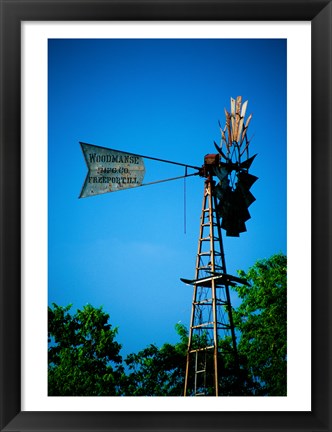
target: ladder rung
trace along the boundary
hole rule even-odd
[[[211,268],[211,266],[201,266],[196,268],[198,269],[196,270],[210,270]],[[215,265],[215,269],[218,269],[223,270],[223,267],[218,265]]]
[[[210,223],[204,223],[202,224],[201,225],[201,226],[206,227],[206,226],[210,226]],[[212,225],[213,226],[217,226],[217,223],[213,222]]]
[[[211,306],[213,305],[212,300],[213,299],[205,299],[205,300],[193,302],[194,305],[198,305]],[[224,300],[216,299],[216,305],[227,305],[228,303],[228,302]]]
[[[193,329],[204,327],[208,325],[210,325],[214,323],[212,322],[205,322],[207,323],[203,323],[195,326],[192,326]]]
[[[207,256],[211,255],[211,254],[210,250],[209,252],[201,252],[197,254],[200,256]],[[221,253],[219,251],[215,251],[214,254],[216,256],[221,256]]]
[[[203,348],[193,349],[195,350],[190,350],[189,353],[194,353],[207,350],[212,349],[214,349],[214,345],[210,346],[208,346]]]
[[[210,298],[211,299],[206,299],[199,301],[193,302],[194,305],[212,305],[212,299]]]
[[[212,301],[210,300],[205,300],[203,301],[193,302],[193,304],[197,306],[201,305],[208,306],[212,306]]]
[[[199,328],[203,328],[204,326],[204,330],[214,330],[214,327],[209,325],[207,322],[206,324],[190,327],[194,330]],[[224,325],[218,324],[217,326],[217,330],[231,330],[231,326],[229,325]]]

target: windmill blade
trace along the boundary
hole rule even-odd
[[[229,216],[226,222],[224,219],[223,222],[221,226],[226,232],[226,236],[231,237],[239,237],[239,234],[247,231],[245,224],[245,222],[235,214]]]
[[[242,144],[244,139],[247,133],[248,128],[251,120],[252,119],[252,115],[251,113],[247,119],[245,126],[242,133],[241,146]]]
[[[235,108],[236,108],[235,116],[235,120],[233,128],[232,141],[234,141],[238,142],[238,132],[241,114],[240,115],[241,109],[242,97],[240,96],[239,95],[236,99],[236,104]]]
[[[249,190],[254,183],[258,180],[258,177],[255,176],[244,171],[237,173],[238,180],[238,184],[239,184],[246,189]]]
[[[237,96],[236,101],[236,114],[240,114],[242,101],[242,96]]]
[[[238,130],[237,137],[236,141],[240,143],[241,137],[244,121],[246,111],[247,107],[248,101],[245,101],[242,106],[241,111],[241,116],[239,125]]]
[[[241,109],[241,118],[243,118],[243,120],[245,116],[248,103],[248,100],[244,102]]]
[[[220,122],[218,119],[218,123],[220,131],[222,138],[226,145],[227,143],[226,137],[225,133],[227,128],[226,129],[226,124],[224,128],[223,129]]]
[[[225,109],[226,123],[226,127],[228,135],[228,146],[231,147],[232,143],[231,124],[230,126],[231,120],[231,116],[229,112]]]
[[[246,232],[247,230],[245,225],[244,223],[233,227],[233,228],[226,231],[226,236],[231,237],[239,237],[240,233]]]
[[[240,155],[241,157],[248,148],[251,140],[248,140],[247,136],[245,136],[246,144],[241,153]],[[249,154],[248,152],[247,150],[247,154]],[[243,144],[243,141],[242,142]]]
[[[228,176],[224,176],[219,184],[215,188],[215,194],[219,201],[217,208],[218,215],[222,220],[221,227],[226,231],[226,235],[232,237],[238,237],[240,233],[246,231],[245,223],[251,218],[248,208],[255,200],[255,198],[249,190],[258,178],[245,171],[241,171],[237,173],[237,182],[234,191],[228,184]],[[220,172],[227,172],[227,164],[222,164]]]
[[[223,196],[223,188],[221,184],[219,183],[215,186],[214,191],[215,195],[218,200],[221,200]]]
[[[254,159],[256,158],[257,154],[254,155],[246,160],[246,161],[240,163],[241,170],[242,169],[249,169]]]
[[[234,134],[235,120],[236,106],[236,102],[234,98],[231,98],[231,141],[234,141],[233,132]]]
[[[228,177],[229,172],[225,167],[221,166],[219,167],[213,167],[213,171],[215,175],[219,178],[220,182],[222,183],[224,179]]]
[[[224,132],[225,132],[226,128],[226,126],[223,128],[219,119],[218,122],[219,128],[221,133]]]
[[[232,196],[233,201],[234,213],[239,224],[240,224],[241,221],[241,224],[245,222],[251,218],[250,214],[247,207],[244,197],[244,195],[241,190],[237,188],[233,192],[233,198]]]
[[[229,237],[239,237],[239,233],[246,232],[246,227],[244,222],[239,216],[236,211],[234,207],[229,211],[229,213],[223,219],[221,224],[221,228],[222,228],[226,231],[226,235]]]
[[[252,193],[251,194],[250,189],[254,183],[258,180],[258,177],[252,175],[246,172],[240,172],[237,174],[238,180],[236,187],[236,190],[238,190],[242,197],[242,201],[246,207],[247,208],[256,200]]]
[[[221,131],[221,134],[222,140],[225,144],[226,146],[227,144],[226,136],[224,132],[224,131]]]
[[[248,103],[247,99],[242,105],[242,96],[237,96],[237,99],[231,98],[231,107],[229,113],[225,108],[226,123],[225,127],[222,131],[220,122],[219,122],[222,138],[220,146],[214,143],[216,149],[223,159],[219,159],[218,165],[213,166],[210,172],[219,179],[219,183],[214,187],[214,194],[218,201],[216,210],[221,221],[221,227],[226,230],[226,236],[239,236],[240,233],[246,231],[246,227],[245,222],[251,218],[248,208],[256,200],[250,190],[253,184],[257,181],[258,177],[248,173],[248,171],[257,155],[249,157],[248,150],[249,142],[247,136],[247,131],[252,117],[251,113],[245,122],[245,119]],[[247,159],[241,162],[241,156],[247,149]],[[226,144],[227,151],[226,155],[222,152],[222,144]],[[244,140],[246,140],[246,144],[243,150],[240,149]]]
[[[219,147],[214,141],[214,144],[217,150],[226,161],[228,160],[228,159],[223,152],[221,148],[222,147]]]
[[[235,99],[231,97],[230,99],[231,101],[231,113],[234,118],[235,116],[235,109],[236,103]]]
[[[219,203],[218,208],[218,214],[222,219],[221,226],[226,232],[226,236],[238,237],[240,232],[246,232],[245,221],[249,219],[250,215],[246,207],[241,199],[239,192],[235,191],[229,191],[223,198]]]
[[[215,195],[219,201],[217,205],[217,211],[219,215],[219,217],[224,217],[227,211],[226,209],[228,205],[229,207],[228,198],[231,193],[231,186],[230,188],[228,177],[225,177],[222,182],[218,183],[219,184],[215,186],[214,191]]]
[[[245,203],[247,208],[255,201],[256,201],[256,199],[250,191],[242,191],[243,199]]]
[[[218,121],[219,127],[221,135],[222,140],[225,144],[227,147],[227,142],[225,133],[226,129],[226,125],[224,129],[223,130],[220,122],[218,119]]]

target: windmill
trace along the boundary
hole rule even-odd
[[[181,279],[184,283],[193,286],[193,295],[187,353],[184,392],[184,396],[203,396],[224,394],[225,388],[231,386],[236,389],[239,384],[239,364],[236,343],[236,338],[229,287],[238,284],[246,284],[246,281],[227,273],[222,236],[222,229],[226,231],[226,236],[237,237],[247,229],[245,224],[250,218],[248,207],[256,200],[249,190],[258,178],[248,171],[257,155],[249,156],[248,128],[252,115],[245,118],[248,101],[242,102],[242,97],[231,98],[231,108],[230,112],[225,109],[225,127],[219,123],[221,135],[220,145],[214,143],[217,153],[204,156],[204,164],[200,167],[152,157],[120,151],[80,142],[88,169],[88,173],[81,191],[80,198],[173,180],[197,175],[205,179],[204,183],[203,196],[195,274],[195,279]],[[143,184],[145,170],[144,159],[151,159],[156,161],[178,165],[185,167],[185,175]],[[186,173],[188,168],[196,170],[191,174]]]

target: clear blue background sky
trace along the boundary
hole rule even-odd
[[[48,252],[49,271],[48,302],[63,305],[73,304],[73,311],[89,303],[97,307],[102,306],[110,315],[112,325],[119,326],[118,340],[123,346],[122,355],[135,352],[151,343],[175,342],[177,337],[173,326],[179,321],[189,326],[192,296],[192,288],[182,283],[179,277],[194,278],[204,180],[199,177],[187,178],[186,183],[186,233],[184,233],[184,181],[180,180],[82,199],[78,199],[87,171],[79,141],[116,149],[201,166],[205,154],[216,152],[212,141],[221,142],[218,121],[225,122],[224,107],[230,110],[230,97],[242,96],[244,100],[249,100],[247,114],[253,113],[248,136],[253,136],[251,154],[258,153],[250,172],[260,178],[251,189],[257,200],[249,208],[252,218],[246,223],[248,231],[237,238],[223,237],[228,273],[236,275],[238,269],[246,270],[258,260],[286,250],[286,41],[282,39],[232,40],[153,39],[75,40],[57,39],[49,40],[48,55],[48,163],[49,221]],[[146,160],[146,182],[185,174],[183,168]]]

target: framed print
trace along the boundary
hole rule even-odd
[[[1,218],[1,430],[110,430],[286,430],[331,431],[328,403],[331,395],[330,367],[330,201],[331,34],[331,5],[329,1],[205,2],[118,2],[103,0],[16,2],[1,0]],[[274,282],[274,298],[254,292],[258,275],[249,269],[255,262],[261,279],[275,277],[276,265],[284,278]],[[265,334],[244,337],[247,328],[259,320]],[[273,366],[259,371],[264,342],[269,355],[263,360]],[[274,310],[263,320],[262,308],[267,304]],[[176,325],[176,338],[164,329]],[[242,381],[237,377],[234,364],[242,371]],[[197,222],[201,213],[197,255]],[[221,329],[228,332],[223,340],[218,334]],[[213,219],[214,214],[222,218],[222,225]],[[189,275],[196,262],[195,279]],[[288,263],[286,292],[285,258]],[[104,194],[130,188],[117,194]]]

